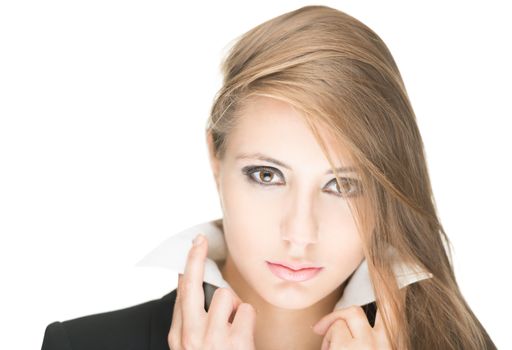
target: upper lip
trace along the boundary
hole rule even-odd
[[[290,269],[294,270],[298,270],[308,268],[320,268],[322,267],[309,262],[293,263],[288,262],[284,261],[267,261],[270,263],[274,264],[281,265]]]

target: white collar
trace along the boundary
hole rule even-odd
[[[226,256],[226,247],[220,219],[216,219],[200,223],[187,228],[169,237],[155,248],[136,264],[136,266],[147,266],[167,268],[177,273],[183,274],[186,263],[187,255],[194,237],[199,233],[203,233],[208,238],[208,253],[205,265],[203,280],[213,286],[205,296],[207,305],[209,305],[215,287],[226,287],[231,289],[230,285],[223,278],[218,265]],[[368,270],[366,258],[361,263],[351,276],[344,290],[343,294],[336,304],[334,309],[345,308],[351,305],[357,305],[361,306],[376,300]],[[424,271],[415,266],[394,262],[393,269],[400,289],[401,288],[412,283],[432,277],[433,275]]]

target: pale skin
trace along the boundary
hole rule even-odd
[[[293,349],[390,349],[379,312],[377,312],[375,327],[371,327],[361,307],[357,306],[332,311],[342,295],[346,280],[361,262],[364,257],[361,240],[344,195],[358,193],[350,182],[336,187],[334,175],[324,173],[331,168],[315,138],[294,109],[286,103],[267,97],[258,97],[251,102],[229,138],[225,156],[221,161],[214,156],[211,138],[207,135],[211,165],[224,215],[223,226],[228,252],[225,262],[220,267],[222,275],[232,288],[220,288],[216,290],[207,313],[204,309],[203,274],[208,242],[191,248],[184,274],[178,278],[178,293],[168,340],[171,349],[258,349],[262,350]],[[310,261],[323,267],[322,271],[312,279],[301,282],[284,281],[273,274],[267,267],[266,261],[284,260],[291,262]],[[240,157],[257,152],[278,160],[288,166],[250,157]],[[350,166],[330,149],[336,166]],[[357,180],[357,174],[346,172],[339,176]]]

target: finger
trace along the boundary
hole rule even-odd
[[[376,342],[379,344],[379,349],[382,348],[382,349],[391,348],[389,340],[385,329],[380,310],[378,308],[377,310],[374,327],[373,328]]]
[[[321,350],[329,350],[331,342],[332,333],[331,329],[329,329],[323,338],[321,346]]]
[[[180,307],[181,299],[180,286],[182,283],[183,276],[182,274],[178,274],[178,280],[177,293],[173,309],[172,324],[177,326],[177,329],[181,329],[182,322],[181,313],[181,305]]]
[[[229,287],[225,288],[228,289],[230,292],[232,296],[237,303],[237,305],[240,303],[242,303],[242,300],[241,299],[233,289]]]
[[[229,323],[232,323],[234,319],[236,312],[240,304],[244,303],[232,289],[228,289],[230,292],[232,297],[233,307],[232,312],[228,320]]]
[[[383,325],[383,323],[380,310],[381,309],[377,308],[374,325],[373,329],[376,331],[380,331],[382,329]]]
[[[180,343],[180,338],[182,326],[181,310],[180,301],[180,295],[179,291],[182,278],[182,274],[178,274],[178,285],[177,292],[173,309],[172,319],[171,323],[171,327],[168,334],[168,343],[171,349],[172,347]]]
[[[370,325],[367,317],[363,309],[359,306],[354,305],[343,309],[338,309],[323,317],[313,328],[316,334],[325,334],[330,326],[339,318],[341,318],[345,320],[353,337],[360,338],[370,337],[372,329]]]
[[[205,260],[207,255],[207,239],[202,235],[198,235],[198,237],[202,236],[202,242],[196,246],[194,244],[189,251],[182,282],[181,291],[181,311],[183,327],[190,332],[194,332],[194,330],[201,327],[206,316],[206,312],[204,308],[205,299],[203,287],[204,269]]]
[[[321,335],[325,335],[329,328],[332,324],[334,322],[339,318],[343,318],[342,310],[346,310],[344,309],[338,309],[322,317],[313,327],[313,331],[318,334]]]
[[[234,296],[233,292],[227,288],[217,288],[213,295],[210,307],[208,311],[207,332],[208,335],[225,335],[228,329],[230,316],[236,309],[239,303]]]
[[[335,349],[340,349],[342,345],[347,345],[353,338],[346,321],[342,319],[337,319],[331,326],[328,332],[330,335],[330,348]]]
[[[245,339],[253,339],[255,330],[256,320],[256,310],[251,304],[247,303],[240,303],[237,308],[236,313],[233,320],[231,330],[231,335],[237,335]]]

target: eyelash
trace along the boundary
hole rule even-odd
[[[283,178],[282,172],[275,168],[266,166],[247,166],[242,169],[242,173],[253,183],[263,186],[282,186],[282,184],[266,184],[263,182],[256,180],[252,175],[258,172],[265,171],[269,172],[274,175],[278,173],[281,178]],[[339,197],[349,197],[357,195],[361,193],[361,188],[360,181],[356,179],[348,177],[341,177],[340,180],[343,181],[347,180],[351,184],[357,188],[353,191],[346,195],[340,192],[326,191],[329,193]],[[329,181],[328,186],[332,181],[336,182],[336,178]],[[337,185],[336,188],[340,188]]]

